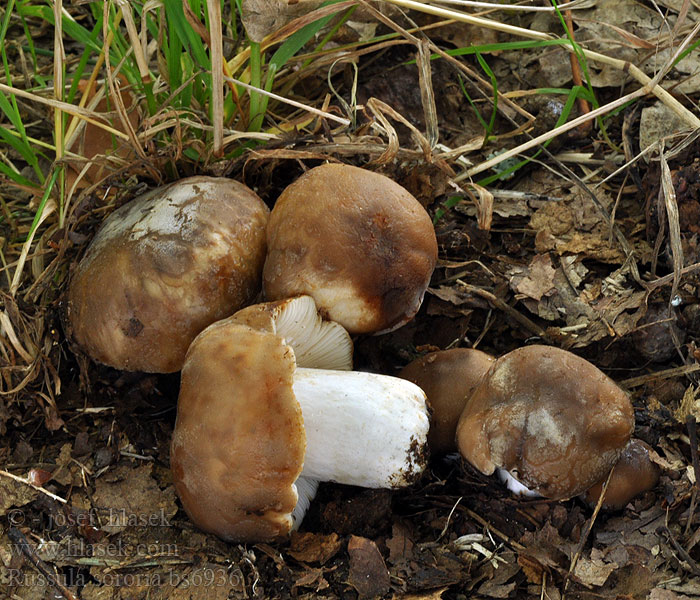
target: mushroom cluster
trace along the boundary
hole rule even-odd
[[[514,490],[520,491],[523,487],[547,498],[564,499],[580,494],[606,476],[621,455],[634,429],[634,412],[628,397],[615,383],[589,362],[567,351],[551,347],[534,345],[517,349],[497,359],[471,395],[459,420],[457,428],[457,444],[462,455],[483,474],[490,475],[499,468]]]
[[[405,367],[397,377],[353,371],[351,334],[381,333],[401,326],[418,312],[438,257],[435,233],[426,211],[406,190],[384,176],[347,165],[328,164],[310,170],[282,192],[271,213],[253,190],[226,178],[194,177],[157,189],[117,210],[106,220],[71,277],[66,306],[66,327],[73,340],[97,361],[120,369],[156,372],[182,371],[176,422],[171,445],[171,464],[176,489],[185,510],[197,527],[231,541],[274,540],[300,524],[320,481],[368,487],[396,488],[414,483],[426,467],[428,449],[438,455],[457,451],[484,475],[497,471],[513,491],[563,500],[585,492],[596,500],[601,491],[594,488],[620,459],[609,484],[606,507],[617,508],[632,496],[618,483],[641,464],[650,472],[645,485],[654,485],[658,476],[645,448],[630,441],[635,418],[628,396],[590,362],[563,350],[538,345],[520,348],[497,359],[476,349],[455,349],[427,354]],[[267,302],[250,305],[261,292]]]
[[[360,486],[393,488],[412,484],[426,467],[429,419],[424,390],[404,379],[352,371],[352,342],[343,325],[326,319],[333,316],[349,323],[354,333],[372,333],[400,326],[417,312],[437,259],[437,242],[426,210],[406,191],[385,176],[345,165],[328,165],[311,170],[281,195],[268,227],[269,210],[257,195],[242,184],[226,178],[194,177],[158,188],[120,208],[105,220],[71,277],[64,316],[68,336],[96,361],[119,369],[152,372],[182,372],[171,460],[175,483],[185,509],[198,526],[231,541],[275,539],[300,522],[320,480]],[[246,307],[260,291],[265,258],[265,295],[275,301]],[[359,242],[366,252],[360,261],[346,250]]]

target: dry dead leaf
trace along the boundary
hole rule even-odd
[[[148,463],[135,468],[125,465],[119,465],[110,470],[97,480],[93,497],[105,530],[110,533],[121,531],[130,526],[142,527],[167,525],[169,520],[177,511],[175,500],[175,490],[171,486],[162,491],[151,475],[153,465]]]
[[[297,17],[308,13],[316,9],[322,4],[324,0],[242,0],[242,22],[250,39],[255,42],[260,42],[268,35],[276,31]]]
[[[478,593],[491,598],[508,598],[517,586],[516,582],[505,584],[497,584],[492,581],[488,581],[479,586]]]
[[[554,289],[554,278],[556,271],[552,266],[551,260],[548,254],[538,254],[532,260],[526,269],[521,272],[521,276],[511,279],[511,285],[516,291],[537,301]]]
[[[324,577],[324,569],[309,569],[294,581],[292,588],[293,594],[296,587],[305,587],[314,588],[317,593],[329,587],[328,583]]]
[[[350,561],[350,572],[347,580],[357,591],[360,598],[371,598],[388,593],[390,586],[389,573],[380,552],[374,542],[364,537],[351,536],[348,545],[348,550]]]
[[[20,510],[13,509],[13,507],[21,507],[33,501],[39,493],[30,486],[2,476],[0,476],[0,516],[8,513],[10,524],[17,526],[24,524],[24,513]]]
[[[618,565],[614,563],[606,563],[599,559],[590,559],[582,556],[577,563],[574,572],[575,577],[583,584],[589,586],[601,586],[605,584],[610,574],[618,568]]]
[[[61,485],[66,486],[74,485],[75,486],[81,486],[83,481],[81,480],[78,466],[72,462],[72,447],[70,442],[62,445],[56,461],[58,468],[53,471],[52,475],[52,479]]]
[[[414,542],[410,538],[408,529],[397,521],[392,527],[392,536],[386,541],[386,545],[389,550],[389,563],[395,563],[411,559]]]
[[[328,535],[324,535],[307,532],[301,533],[295,530],[291,537],[291,546],[288,552],[292,557],[301,562],[310,563],[318,563],[322,565],[335,555],[340,549],[342,544],[337,534],[333,533]]]

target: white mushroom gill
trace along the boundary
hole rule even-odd
[[[275,331],[294,351],[297,367],[310,367],[321,369],[352,370],[352,341],[347,331],[338,323],[322,320],[318,314],[314,300],[309,296],[300,296],[283,304],[275,318]]]
[[[540,494],[527,487],[508,471],[502,468],[497,468],[496,471],[501,482],[515,495],[533,498],[543,498]]]
[[[311,503],[317,492],[319,484],[319,480],[310,479],[306,477],[299,476],[294,484],[296,489],[298,498],[297,503],[292,512],[291,516],[293,523],[293,529],[298,529]]]

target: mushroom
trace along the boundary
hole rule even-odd
[[[428,438],[428,444],[431,455],[445,454],[457,451],[455,436],[458,421],[466,403],[473,390],[494,362],[494,358],[486,353],[475,349],[463,348],[455,348],[429,353],[416,359],[403,368],[398,376],[416,384],[426,393],[431,411],[431,423]]]
[[[171,446],[171,464],[176,489],[186,511],[197,527],[231,541],[263,541],[283,536],[300,523],[320,480],[360,486],[392,488],[408,485],[418,478],[426,463],[424,448],[429,425],[424,393],[415,384],[393,377],[351,371],[352,343],[346,331],[337,323],[322,321],[311,298],[306,296],[249,307],[208,327],[192,342],[183,368],[176,423]]]
[[[515,480],[534,492],[549,498],[564,499],[577,495],[604,477],[620,456],[631,435],[634,425],[634,413],[628,397],[615,383],[588,361],[561,349],[537,345],[516,349],[497,359],[468,400],[457,427],[457,442],[461,455],[481,472],[489,476],[498,468],[506,470]]]
[[[325,164],[308,171],[283,191],[272,211],[267,233],[268,251],[263,274],[263,285],[266,299],[273,300],[304,294],[312,296],[321,312],[330,319],[343,325],[351,334],[384,332],[397,328],[412,318],[419,309],[437,259],[437,242],[430,218],[418,201],[402,187],[383,175],[349,165]]]
[[[112,213],[105,221],[72,274],[67,297],[65,321],[68,334],[94,360],[122,370],[154,372],[174,372],[181,368],[187,348],[196,335],[209,324],[233,313],[259,294],[265,250],[265,231],[269,210],[259,197],[244,185],[231,179],[199,176],[188,178],[154,190],[130,202]]]
[[[632,439],[626,446],[614,468],[608,485],[602,507],[608,510],[620,510],[638,495],[655,487],[658,482],[660,475],[659,467],[651,460],[651,447],[640,439]],[[584,501],[593,506],[597,505],[606,477],[584,493]]]

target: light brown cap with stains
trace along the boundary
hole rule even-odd
[[[426,393],[431,410],[430,429],[428,436],[428,445],[432,454],[438,455],[458,451],[455,439],[456,427],[467,400],[476,386],[494,362],[494,358],[488,354],[475,349],[462,348],[461,347],[429,353],[411,362],[397,375],[416,384]]]
[[[545,497],[563,499],[577,495],[605,476],[622,452],[634,429],[634,413],[627,394],[591,363],[571,353],[557,348],[534,345],[515,350],[497,359],[468,402],[457,426],[457,442],[462,456],[484,474],[491,475],[497,467],[505,469],[522,484]]]
[[[171,466],[177,491],[187,513],[198,527],[228,540],[243,541],[271,540],[289,533],[293,524],[291,514],[298,500],[294,484],[302,470],[306,445],[306,439],[301,409],[292,390],[293,376],[296,367],[294,353],[282,338],[269,331],[259,330],[239,322],[233,317],[213,324],[198,336],[190,347],[182,374],[177,420],[171,446]]]
[[[310,170],[284,190],[273,209],[268,228],[268,252],[263,275],[265,297],[272,300],[303,294],[311,295],[324,316],[343,325],[350,333],[373,333],[391,330],[410,320],[419,309],[437,259],[437,243],[430,217],[417,200],[402,187],[383,175],[349,165],[326,164]]]
[[[632,438],[625,448],[612,473],[602,507],[609,510],[619,510],[623,508],[638,495],[655,487],[660,477],[660,469],[651,459],[650,454],[652,450],[650,446],[641,440]],[[585,492],[584,499],[588,504],[595,506],[600,496],[607,474],[606,477]]]
[[[107,218],[72,275],[69,287],[65,319],[69,335],[94,360],[122,370],[154,372],[172,372],[180,369],[190,341],[209,324],[233,313],[254,298],[259,291],[266,246],[264,233],[270,211],[259,197],[244,185],[231,179],[199,176],[188,178],[154,190],[126,204]]]

